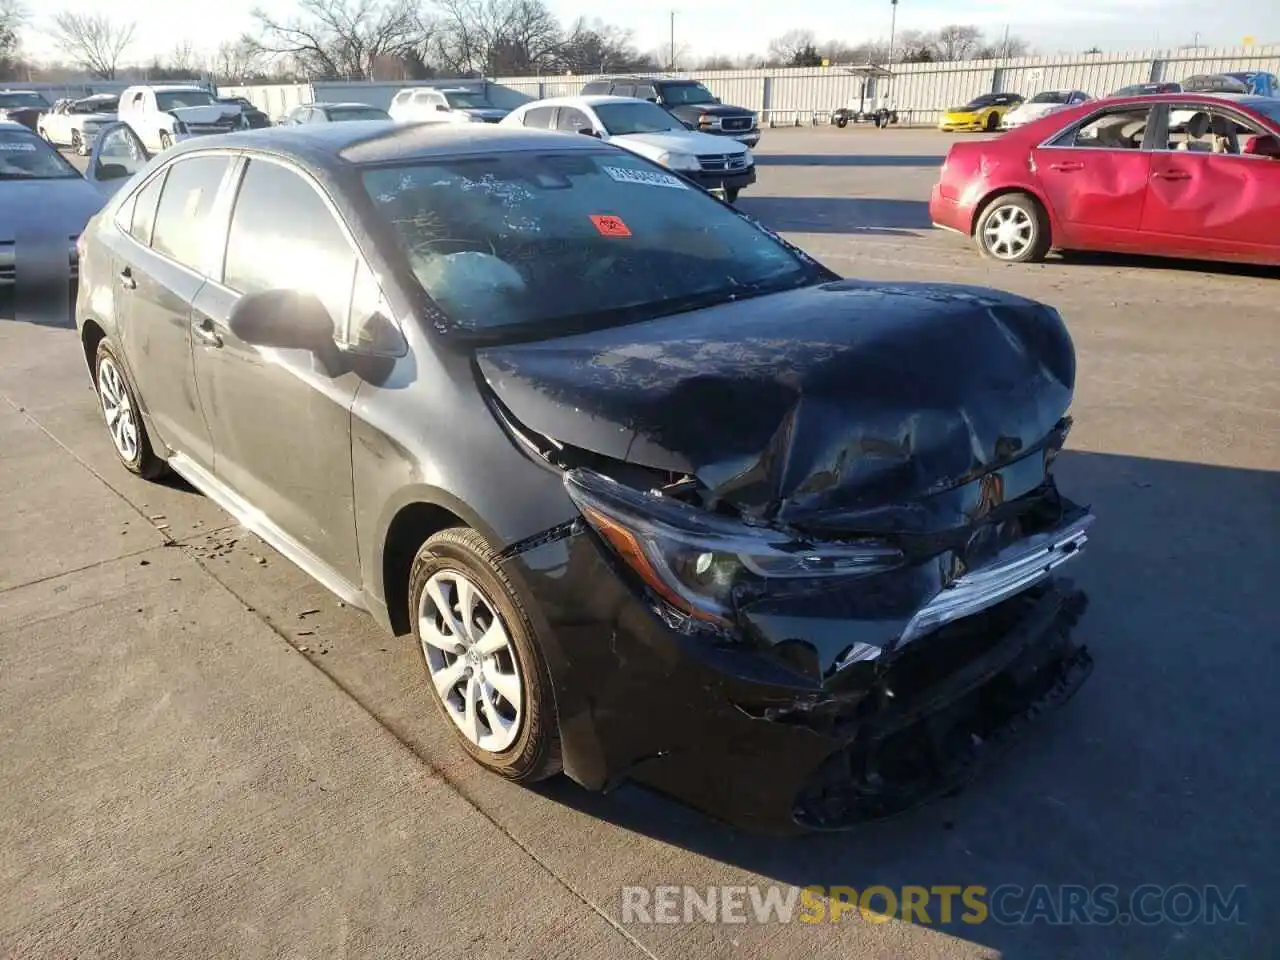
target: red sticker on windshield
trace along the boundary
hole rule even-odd
[[[629,229],[621,218],[611,215],[590,215],[590,219],[600,234],[607,237],[616,237],[625,238],[633,236]]]

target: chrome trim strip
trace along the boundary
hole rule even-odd
[[[362,592],[321,559],[281,529],[265,515],[184,454],[175,452],[167,460],[171,468],[248,529],[256,534],[298,567],[351,606],[366,611],[367,605]]]
[[[1057,567],[1078,555],[1088,541],[1086,530],[1095,520],[1094,514],[1087,514],[1066,527],[1029,537],[1001,551],[991,563],[972,570],[953,581],[911,618],[898,641],[902,645],[945,624],[980,612],[1024,590],[1045,578]]]

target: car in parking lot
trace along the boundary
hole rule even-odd
[[[1013,129],[1038,120],[1046,116],[1093,99],[1088,93],[1078,90],[1049,90],[1037,94],[1005,113],[1000,124],[1001,129]]]
[[[1173,256],[1280,264],[1280,100],[1247,95],[1178,93],[1089,103],[1045,118],[994,141],[955,144],[949,151],[929,203],[933,223],[974,238],[981,252],[996,259],[1017,262],[1042,259],[1050,249],[1127,251]]]
[[[0,119],[0,288],[12,288],[29,274],[34,284],[65,276],[68,281],[76,279],[78,268],[76,244],[90,218],[100,209],[106,197],[50,145],[24,125]]]
[[[992,93],[979,96],[962,106],[953,107],[944,112],[938,124],[938,129],[947,132],[972,131],[982,131],[993,132],[998,130],[1005,114],[1021,105],[1024,99],[1021,95],[1014,93]]]
[[[581,96],[534,101],[516,109],[503,120],[503,125],[555,130],[590,136],[645,157],[719,194],[730,203],[736,202],[741,190],[755,182],[756,172],[753,155],[744,144],[688,129],[678,120],[655,104],[633,98],[605,96]]]
[[[635,98],[656,103],[690,129],[712,135],[732,138],[750,147],[756,147],[761,136],[756,114],[749,109],[724,103],[703,84],[695,80],[679,78],[658,78],[635,76],[616,76],[591,80],[583,86],[580,96],[609,96]]]
[[[399,122],[410,122],[443,124],[497,123],[509,112],[491,102],[484,91],[466,88],[444,88],[410,87],[399,91],[394,97],[388,111],[391,118]]]
[[[280,121],[282,125],[289,125],[376,120],[392,120],[391,116],[387,111],[363,103],[351,102],[327,103],[319,102],[299,105]]]
[[[1182,92],[1182,85],[1174,80],[1167,82],[1153,82],[1133,84],[1122,87],[1110,94],[1108,98],[1120,98],[1165,93],[1173,93]]]
[[[55,147],[68,147],[79,156],[87,156],[95,138],[98,130],[115,121],[119,98],[113,94],[98,94],[79,99],[70,99],[59,101],[47,112],[40,115],[37,121],[37,132]]]
[[[981,745],[1080,686],[1092,661],[1069,637],[1084,596],[1054,572],[1080,555],[1093,516],[1058,492],[1051,469],[1069,430],[1076,356],[1057,311],[1017,296],[963,285],[843,281],[811,257],[652,162],[594,139],[507,126],[454,127],[356,122],[277,128],[182,143],[135,171],[102,169],[104,154],[132,136],[124,126],[103,131],[91,173],[125,181],[84,235],[76,326],[115,452],[126,469],[151,478],[173,469],[339,596],[418,644],[424,669],[422,693],[477,762],[521,783],[563,772],[593,790],[634,779],[740,825],[762,829],[833,828],[907,808],[963,782]]]
[[[50,103],[39,92],[28,90],[0,89],[0,121],[6,120],[23,125],[32,130],[37,130],[39,116],[51,108]]]

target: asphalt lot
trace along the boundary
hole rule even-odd
[[[1048,301],[1063,311],[1079,351],[1076,425],[1059,466],[1062,488],[1098,513],[1088,553],[1073,573],[1093,601],[1079,629],[1098,661],[1093,677],[1066,709],[1040,718],[969,790],[899,819],[846,833],[782,841],[740,834],[632,787],[601,798],[560,779],[533,791],[509,785],[472,764],[430,708],[412,640],[385,636],[185,486],[145,484],[116,465],[72,328],[0,320],[0,689],[0,956],[915,957],[945,956],[1235,958],[1277,956],[1280,874],[1272,848],[1280,789],[1277,618],[1265,575],[1280,562],[1280,336],[1277,270],[1097,256],[1023,267],[989,264],[961,239],[929,228],[925,199],[949,139],[930,131],[769,131],[759,152],[760,177],[741,205],[846,276],[991,284]],[[1247,887],[1243,923],[1067,925],[869,922],[851,913],[840,924],[623,924],[619,891],[625,885],[773,884],[870,886],[1097,884]]]

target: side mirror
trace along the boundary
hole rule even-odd
[[[434,109],[438,112],[450,112],[450,108],[446,105],[436,104]]]
[[[646,101],[651,103],[655,103],[655,104],[659,102],[657,97],[646,97]]]
[[[228,321],[231,332],[245,343],[266,347],[304,349],[317,353],[334,345],[334,323],[329,311],[314,294],[281,289],[248,294],[241,297],[232,308]]]
[[[1276,159],[1280,159],[1280,137],[1268,134],[1266,135],[1254,135],[1248,138],[1242,152],[1247,155]]]
[[[577,130],[578,134],[595,138],[599,138],[597,131],[590,127],[582,127]]]

